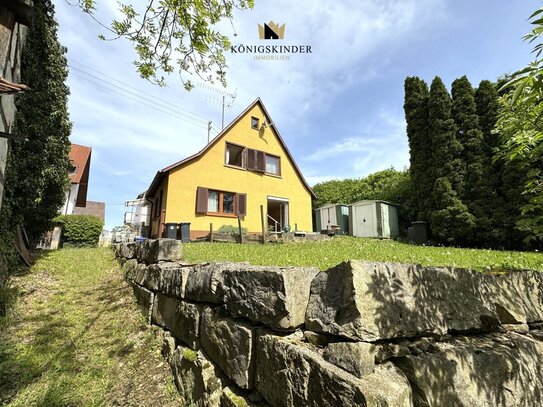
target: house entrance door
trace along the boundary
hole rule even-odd
[[[271,233],[279,233],[285,230],[289,225],[289,202],[287,198],[284,198],[268,196],[267,199],[267,219],[268,231]]]

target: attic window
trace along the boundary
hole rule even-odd
[[[251,117],[251,126],[253,129],[257,129],[258,131],[259,123],[259,119],[255,117]]]

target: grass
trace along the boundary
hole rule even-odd
[[[351,259],[361,259],[375,261],[383,261],[420,264],[428,266],[450,266],[475,269],[481,271],[486,270],[531,269],[543,271],[543,253],[451,248],[445,247],[417,246],[395,241],[368,239],[348,237],[336,237],[330,241],[284,244],[269,244],[265,245],[251,244],[242,245],[231,243],[205,243],[185,244],[184,249],[185,258],[189,261],[195,262],[206,261],[231,261],[236,262],[245,261],[257,265],[302,266],[315,266],[322,270],[334,266],[343,261]]]
[[[159,341],[147,326],[135,303],[130,289],[125,282],[110,250],[94,248],[90,249],[65,249],[44,254],[26,274],[15,277],[11,283],[20,293],[7,318],[0,318],[0,404],[12,407],[21,406],[158,406],[182,405],[172,380],[170,371],[160,355]]]

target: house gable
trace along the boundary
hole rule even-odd
[[[243,226],[251,232],[261,231],[261,220],[260,209],[261,205],[266,213],[269,196],[289,202],[289,219],[302,230],[311,230],[311,200],[314,195],[298,168],[261,101],[257,99],[199,153],[165,168],[157,173],[146,195],[151,200],[157,200],[157,192],[167,182],[165,223],[191,222],[193,231],[206,232],[213,223],[216,231],[222,225],[236,226],[237,222],[236,213],[240,213]]]

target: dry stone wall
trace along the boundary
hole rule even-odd
[[[543,274],[535,271],[520,271],[489,275],[462,269],[428,267],[390,263],[349,261],[325,271],[312,268],[255,266],[245,263],[188,264],[183,262],[183,247],[180,241],[161,239],[113,246],[116,255],[124,267],[126,278],[133,288],[137,302],[150,323],[161,328],[164,355],[171,367],[177,387],[188,405],[217,407],[248,406],[313,407],[362,406],[396,407],[425,406],[455,406],[543,406]]]

